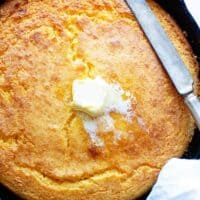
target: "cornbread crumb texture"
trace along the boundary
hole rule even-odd
[[[169,158],[182,155],[186,148],[191,138],[190,134],[193,129],[193,122],[181,98],[176,92],[144,35],[123,0],[39,0],[35,1],[11,0],[0,6],[0,166],[0,182],[6,185],[25,199],[88,200],[101,200],[114,199],[119,200],[134,199],[145,192],[154,182],[160,169]],[[132,105],[134,110],[143,121],[133,118],[132,123],[128,123],[119,114],[112,113],[116,128],[123,132],[121,139],[117,143],[113,143],[113,133],[99,133],[105,143],[104,147],[96,147],[91,141],[83,126],[82,119],[72,107],[72,84],[75,79],[94,78],[98,76],[109,82],[118,82],[125,91],[129,91],[137,100],[137,104]],[[148,1],[163,26],[195,79],[196,89],[198,84],[197,80],[198,68],[190,47],[179,29],[172,19],[154,1]],[[147,125],[148,132],[139,125],[143,122]]]

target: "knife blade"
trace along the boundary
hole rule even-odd
[[[176,49],[160,24],[158,20],[149,7],[145,0],[125,0],[128,6],[132,12],[135,16],[146,36],[152,46],[173,83],[179,94],[183,96],[185,100],[185,102],[188,106],[194,118],[199,129],[200,129],[200,102],[197,96],[194,95],[193,90],[193,79],[189,71],[184,63],[181,58]]]

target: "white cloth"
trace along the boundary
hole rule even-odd
[[[157,181],[150,194],[147,199],[148,200],[200,200],[200,160],[193,160],[179,159],[173,158],[165,165],[161,171]]]
[[[188,9],[193,16],[200,28],[200,0],[185,0],[186,5]]]

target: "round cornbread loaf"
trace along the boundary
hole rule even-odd
[[[142,31],[123,0],[9,0],[0,6],[0,167],[0,182],[8,187],[24,199],[47,200],[132,200],[146,192],[154,183],[161,168],[169,158],[181,156],[187,148],[192,136],[194,123],[182,99],[177,93]],[[111,83],[115,82],[119,83],[123,89],[128,91],[137,99],[132,106],[136,114],[131,123],[126,122],[120,114],[111,113],[116,125],[123,133],[120,140],[114,142],[112,133],[99,133],[105,144],[100,147],[94,145],[83,126],[82,120],[72,106],[72,84],[75,79],[94,78],[99,76]],[[171,17],[153,1],[149,0],[148,2],[194,77],[196,91],[198,84],[198,66],[194,57],[192,51],[183,34]]]

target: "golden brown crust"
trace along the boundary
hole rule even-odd
[[[119,200],[134,199],[147,190],[154,182],[160,169],[169,158],[183,155],[191,138],[190,134],[193,130],[194,124],[181,97],[177,94],[156,56],[136,21],[122,0],[69,0],[65,1],[53,0],[34,1],[16,0],[10,0],[0,7],[0,75],[0,181],[26,199],[86,200],[99,200],[114,199]],[[116,81],[121,84],[124,89],[130,91],[137,98],[137,104],[133,105],[137,115],[143,118],[148,128],[148,132],[140,127],[134,118],[131,125],[124,121],[119,115],[113,114],[117,126],[126,133],[117,144],[113,143],[112,134],[101,134],[105,141],[105,146],[101,148],[94,147],[83,127],[81,120],[71,106],[71,86],[74,79],[101,76],[109,82]],[[191,50],[184,36],[173,20],[154,1],[149,1],[150,5],[168,34],[195,79],[196,89],[198,84],[197,78],[198,67]]]

